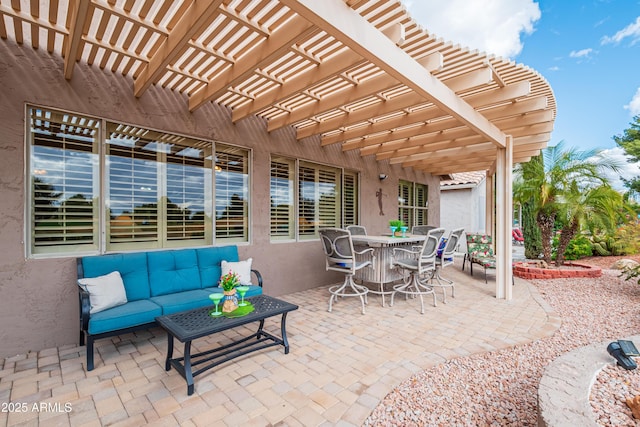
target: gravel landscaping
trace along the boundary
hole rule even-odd
[[[617,258],[608,257],[580,260],[604,268],[602,277],[542,280],[530,280],[532,284],[562,319],[562,326],[553,336],[530,343],[503,350],[456,358],[409,378],[386,396],[365,422],[366,426],[434,426],[438,425],[493,426],[537,426],[537,391],[545,366],[559,356],[576,348],[597,342],[617,339],[640,333],[640,286],[634,281],[625,281],[618,271],[606,270]],[[629,371],[613,367],[602,372],[593,388],[591,402],[595,417],[601,425],[640,426],[633,418],[625,403],[626,398],[640,394],[640,370]],[[640,260],[639,256],[625,258]]]

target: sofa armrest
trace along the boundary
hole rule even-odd
[[[256,276],[258,285],[261,287],[263,287],[263,281],[261,273],[257,270],[253,269],[250,271]]]
[[[78,286],[79,292],[79,303],[80,317],[80,321],[81,331],[88,331],[88,325],[90,317],[90,308],[91,308],[89,292],[88,292],[80,286]]]

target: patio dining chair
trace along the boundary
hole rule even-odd
[[[327,271],[336,271],[345,274],[345,278],[344,283],[329,287],[330,297],[328,311],[331,312],[333,303],[339,297],[359,297],[362,304],[362,314],[365,314],[365,305],[367,302],[367,294],[369,290],[366,286],[355,283],[353,279],[354,274],[359,270],[366,267],[375,268],[375,259],[373,248],[368,248],[361,251],[355,251],[353,245],[350,232],[344,229],[330,228],[318,230],[325,255]],[[357,260],[356,255],[363,257],[368,254],[371,254],[370,259],[362,260]]]
[[[413,226],[411,230],[411,234],[418,235],[427,235],[430,230],[437,228],[437,227],[430,225],[421,225],[417,226]]]
[[[455,297],[455,283],[451,280],[441,276],[442,270],[446,267],[454,263],[454,254],[464,230],[463,228],[457,228],[459,229],[452,230],[447,238],[443,239],[444,245],[441,244],[442,250],[438,250],[436,257],[436,267],[431,280],[432,287],[441,287],[443,291],[443,303],[446,303],[446,287],[451,287],[452,297]]]
[[[353,235],[367,235],[366,229],[364,226],[358,225],[350,225],[346,227],[349,232]]]
[[[433,294],[434,306],[437,306],[436,295],[433,287],[427,283],[435,271],[436,265],[436,255],[440,240],[444,233],[444,229],[440,228],[434,228],[428,232],[422,246],[414,246],[411,250],[403,248],[393,248],[393,265],[407,272],[408,274],[402,283],[394,286],[390,306],[393,306],[394,300],[396,293],[404,294],[405,297],[412,296],[412,297],[419,296],[421,303],[421,314],[424,314],[424,302],[423,295]]]

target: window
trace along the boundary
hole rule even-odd
[[[423,184],[415,183],[401,180],[399,183],[398,198],[398,217],[410,228],[416,225],[428,225],[428,186]]]
[[[295,190],[294,186],[295,178],[295,164],[294,160],[277,157],[272,157],[271,161],[270,184],[270,230],[271,240],[291,240],[295,238],[294,207],[294,198]]]
[[[205,211],[211,212],[211,200],[205,200],[205,194],[211,194],[211,143],[127,125],[107,122],[106,157],[106,186],[108,219],[107,226],[107,250],[143,249],[202,245],[211,243],[211,228],[205,218]]]
[[[332,227],[341,227],[358,222],[358,200],[357,173],[337,168],[313,163],[274,156],[271,160],[271,217],[270,232],[272,241],[297,239],[302,240],[317,239],[319,228]]]
[[[299,201],[298,219],[299,223],[299,239],[304,240],[318,238],[318,229],[329,227],[340,227],[341,221],[340,171],[336,168],[332,168],[301,161],[299,167],[298,185]]]
[[[345,171],[343,175],[343,226],[359,224],[358,191],[359,193],[358,184],[358,175],[354,172]]]
[[[98,250],[98,219],[99,206],[97,199],[99,193],[98,166],[98,156],[100,121],[92,118],[32,108],[28,113],[29,134],[31,151],[30,172],[30,197],[31,203],[28,216],[31,225],[30,244],[31,252],[35,254],[66,253]]]
[[[215,160],[215,196],[216,218],[216,239],[223,239],[228,242],[241,242],[248,241],[248,213],[249,179],[248,151],[243,149],[218,145]]]
[[[199,246],[210,244],[248,241],[249,150],[109,121],[32,107],[28,109],[30,146],[30,254],[62,254],[70,252],[104,252],[141,249]]]

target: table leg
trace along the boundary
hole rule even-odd
[[[185,378],[187,383],[188,389],[188,395],[192,395],[194,391],[194,381],[192,372],[191,359],[191,341],[185,342],[184,355],[184,362]]]
[[[258,340],[262,337],[262,333],[264,325],[265,320],[263,318],[260,322],[258,330],[256,333],[256,337]]]
[[[173,335],[171,333],[167,332],[168,341],[167,354],[166,360],[165,363],[165,370],[168,371],[172,368],[171,367],[170,361],[172,357],[173,353],[173,349],[174,341]]]
[[[286,334],[286,318],[287,314],[286,312],[282,314],[281,325],[281,332],[284,348],[285,348],[284,353],[287,354],[289,353],[289,346]]]

